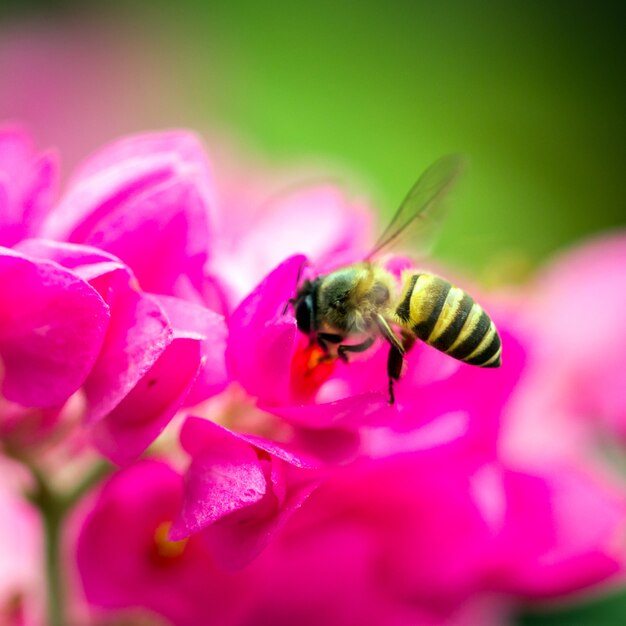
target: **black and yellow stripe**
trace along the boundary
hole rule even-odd
[[[495,325],[479,304],[474,301],[468,294],[443,279],[431,274],[416,274],[407,279],[395,312],[398,323],[412,332],[421,340],[441,351],[459,360],[482,367],[499,367],[501,363],[501,342]]]

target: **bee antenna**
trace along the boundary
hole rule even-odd
[[[283,317],[287,312],[288,310],[290,305],[292,306],[294,305],[296,300],[294,298],[290,298],[286,303],[282,313]]]
[[[298,272],[296,278],[296,290],[298,286],[302,277],[305,267],[309,265],[309,263],[307,259],[303,260],[298,269]]]

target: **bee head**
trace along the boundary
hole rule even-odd
[[[294,309],[297,327],[303,334],[311,335],[315,332],[316,326],[315,293],[317,290],[317,281],[312,282],[307,279],[299,289],[296,297],[293,302]]]

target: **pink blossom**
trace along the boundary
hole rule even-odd
[[[3,287],[0,297],[0,354],[4,367],[2,391],[6,399],[31,407],[50,407],[64,403],[84,382],[92,369],[102,347],[109,320],[109,308],[95,289],[79,277],[55,263],[0,247],[0,281]]]
[[[56,160],[51,153],[36,154],[29,136],[19,128],[0,128],[0,245],[11,246],[21,239],[35,234],[52,204],[56,172]]]
[[[581,333],[587,319],[603,319],[598,309],[608,287],[599,278],[624,260],[623,240],[565,261],[544,278],[516,315],[486,298],[503,340],[503,367],[493,370],[473,368],[419,343],[409,352],[393,406],[387,402],[387,346],[382,339],[349,363],[320,359],[320,350],[298,331],[290,306],[301,274],[315,276],[362,257],[368,245],[368,215],[332,186],[314,186],[264,203],[246,188],[240,195],[251,200],[232,209],[223,198],[201,144],[194,135],[181,131],[128,137],[101,150],[77,171],[57,206],[48,211],[51,170],[19,134],[6,136],[0,155],[0,192],[8,186],[10,248],[0,248],[0,277],[8,287],[0,299],[0,356],[2,360],[2,432],[12,435],[40,420],[40,437],[70,409],[77,411],[99,451],[119,464],[129,464],[82,504],[87,511],[77,543],[77,564],[88,603],[105,611],[144,609],[182,626],[210,623],[238,626],[303,624],[424,625],[495,623],[520,599],[554,598],[616,579],[625,569],[619,542],[626,521],[625,488],[596,469],[572,446],[564,456],[526,444],[535,437],[524,414],[552,423],[557,414],[585,418],[596,414],[621,425],[623,395],[618,385],[622,348],[617,318]],[[183,476],[163,461],[135,461],[174,419],[187,411],[209,418],[187,417],[179,441],[190,462]],[[567,307],[582,291],[585,303],[573,315]],[[171,437],[161,449],[180,461]],[[400,268],[406,261],[393,258],[390,268]]]
[[[318,267],[325,267],[342,262],[346,263],[363,258],[371,244],[370,234],[373,220],[363,206],[346,198],[337,187],[327,184],[301,184],[278,195],[260,191],[250,194],[248,187],[243,188],[239,182],[236,191],[223,190],[225,198],[218,196],[217,201],[222,210],[217,214],[218,234],[214,243],[215,248],[206,269],[221,287],[228,309],[232,309],[241,302],[268,273],[286,258],[295,254],[303,254],[315,261]]]
[[[626,393],[623,373],[626,366],[626,261],[626,234],[621,232],[591,240],[557,257],[541,272],[533,288],[531,299],[527,305],[528,319],[537,347],[537,367],[541,369],[547,383],[540,388],[554,409],[580,419],[605,423],[626,442]]]
[[[66,191],[44,225],[42,236],[69,242],[89,244],[114,254],[131,268],[145,291],[199,298],[203,291],[203,267],[208,257],[211,228],[211,173],[205,153],[198,139],[190,133],[174,132],[135,136],[115,142],[88,159],[72,178]]]
[[[41,626],[44,622],[44,610],[43,547],[41,522],[35,509],[22,496],[21,492],[24,488],[24,477],[14,462],[0,456],[0,623],[4,626]]]
[[[188,418],[181,433],[181,444],[193,458],[185,478],[185,493],[181,512],[174,524],[170,535],[175,541],[200,531],[211,547],[216,561],[227,569],[239,568],[251,561],[261,552],[308,496],[317,482],[310,463],[289,452],[283,447],[263,439],[235,434],[211,422],[196,418]]]
[[[626,406],[621,374],[626,346],[626,326],[621,316],[625,283],[624,264],[626,248],[624,234],[618,233],[611,236],[600,237],[562,254],[540,271],[535,281],[510,299],[529,348],[529,362],[512,401],[508,407],[501,443],[508,456],[526,464],[557,459],[580,463],[600,441],[609,446],[622,437]]]
[[[195,626],[199,624],[236,624],[238,616],[246,610],[246,576],[235,578],[218,570],[204,541],[198,535],[179,542],[171,542],[166,534],[180,507],[182,495],[182,478],[165,463],[154,461],[141,461],[117,474],[103,487],[82,526],[77,547],[77,561],[85,595],[92,606],[113,609],[143,607],[162,615],[178,626]]]
[[[480,624],[503,623],[498,619],[502,614],[500,603],[481,598],[452,607],[425,607],[406,597],[394,597],[371,558],[375,545],[365,530],[343,520],[314,527],[310,533],[297,528],[283,541],[273,542],[252,565],[234,574],[218,569],[206,542],[198,534],[173,543],[164,534],[181,503],[182,479],[164,463],[143,461],[118,473],[103,488],[86,517],[78,540],[77,559],[86,597],[92,606],[110,610],[141,607],[164,616],[177,626],[215,623],[224,626],[240,626],[270,623],[279,626],[297,623],[307,625],[324,623],[330,626],[353,623],[369,626],[468,626],[480,617]]]
[[[624,497],[571,467],[544,468],[544,474],[530,474],[479,462],[465,451],[438,450],[355,464],[332,473],[287,519],[273,540],[251,564],[234,574],[219,568],[215,545],[201,533],[173,543],[158,529],[169,528],[188,498],[198,494],[206,514],[201,525],[229,509],[244,496],[242,511],[259,506],[251,503],[264,487],[260,474],[253,480],[255,460],[240,450],[236,473],[230,464],[238,457],[230,450],[217,461],[227,433],[209,426],[195,458],[217,462],[190,469],[195,475],[185,490],[179,476],[162,464],[142,462],[117,474],[105,487],[85,520],[78,545],[78,563],[87,597],[92,605],[107,608],[145,607],[183,625],[210,619],[222,624],[293,623],[358,624],[470,624],[477,604],[485,607],[481,623],[501,623],[505,603],[511,604],[514,597],[562,596],[603,580],[620,569],[618,539],[624,528]],[[256,518],[230,514],[233,526]],[[577,509],[596,511],[590,519],[571,512]],[[194,419],[192,436],[205,425]],[[240,540],[251,530],[244,527],[237,531]],[[200,601],[201,588],[208,595]],[[208,507],[208,495],[216,508]],[[209,480],[201,483],[200,472]]]
[[[92,426],[95,440],[100,450],[116,462],[127,463],[137,457],[160,433],[183,403],[192,387],[197,398],[204,399],[220,391],[227,382],[222,355],[225,338],[224,323],[221,316],[205,308],[188,303],[184,306],[176,298],[152,296],[137,290],[135,277],[119,259],[91,247],[74,244],[60,244],[43,240],[31,240],[21,243],[20,249],[66,266],[87,281],[106,299],[111,311],[111,319],[102,348],[83,384],[86,401],[86,419]]]
[[[289,259],[277,268],[242,302],[229,319],[229,337],[226,356],[230,374],[256,399],[259,407],[283,418],[294,424],[308,428],[357,428],[364,425],[377,426],[393,424],[404,430],[438,415],[464,411],[463,423],[479,429],[491,428],[495,431],[482,437],[484,442],[494,442],[502,407],[515,386],[524,364],[524,350],[504,321],[500,325],[508,360],[500,370],[485,371],[457,362],[425,345],[416,345],[407,358],[405,375],[397,387],[397,403],[391,408],[388,403],[386,360],[388,347],[381,341],[363,357],[348,364],[337,361],[316,366],[316,348],[309,348],[308,340],[297,329],[292,312],[286,308],[295,291],[298,276],[306,258],[298,256]],[[480,393],[481,389],[490,389],[489,393]]]

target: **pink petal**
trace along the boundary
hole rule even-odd
[[[20,489],[11,479],[18,473],[13,465],[0,456],[0,555],[0,614],[3,618],[2,623],[8,625],[38,625],[44,623],[45,601],[44,581],[41,574],[44,563],[44,551],[42,525],[39,513],[32,504],[22,497],[23,485]],[[21,619],[17,618],[18,611]]]
[[[571,466],[544,467],[541,474],[523,474],[509,471],[505,476],[508,505],[501,553],[513,553],[514,561],[510,577],[498,576],[509,591],[532,597],[551,597],[571,593],[602,582],[624,571],[625,560],[621,542],[626,526],[626,500],[623,493],[604,483],[595,476]]]
[[[550,264],[540,276],[531,299],[525,302],[527,318],[537,342],[539,384],[534,392],[568,414],[594,420],[603,418],[626,442],[626,396],[623,383],[626,364],[626,319],[623,313],[626,308],[626,233],[620,232],[611,235],[597,238],[563,254]]]
[[[204,433],[204,448],[195,454],[186,476],[185,487],[185,495],[181,512],[171,529],[171,538],[179,539],[204,528],[231,513],[260,501],[267,489],[266,480],[259,460],[253,448],[229,434],[226,430],[211,429],[211,434]]]
[[[119,465],[125,465],[135,460],[154,440],[163,430],[182,406],[197,376],[202,360],[200,344],[197,340],[183,337],[174,337],[157,359],[126,393],[122,394],[119,389],[115,389],[118,402],[112,410],[93,425],[93,438],[96,445],[103,454]]]
[[[232,431],[214,422],[197,417],[190,416],[186,419],[180,435],[181,444],[184,450],[192,456],[201,453],[206,447],[210,448],[225,440],[237,440],[246,445],[252,446],[297,468],[303,468],[310,469],[319,467],[319,463],[284,444],[280,444],[254,435],[250,435]]]
[[[168,320],[158,303],[148,296],[133,290],[128,281],[128,274],[114,272],[99,279],[98,288],[108,290],[112,309],[110,326],[101,353],[84,385],[88,406],[88,421],[94,422],[100,419],[117,407],[154,365],[171,342],[173,333]]]
[[[313,429],[319,429],[336,427],[355,428],[373,423],[380,423],[389,419],[395,410],[389,406],[388,395],[382,392],[376,392],[357,395],[328,403],[279,406],[270,406],[261,401],[260,406],[295,425],[302,426]]]
[[[126,276],[131,277],[128,269],[117,257],[96,248],[79,244],[74,244],[43,239],[24,239],[13,248],[32,257],[53,261],[70,270],[85,281],[98,283],[97,279],[113,272],[122,271]],[[108,288],[98,293],[106,300],[110,295]]]
[[[56,181],[57,161],[54,155],[47,153],[36,155],[33,148],[31,138],[24,132],[16,128],[0,128],[0,245],[12,246],[21,239],[36,234],[45,215],[51,207]]]
[[[281,502],[272,514],[260,515],[257,507],[261,504],[238,510],[227,517],[221,519],[203,531],[203,537],[210,547],[217,563],[227,571],[237,571],[252,562],[272,541],[285,526],[295,511],[299,509],[304,502],[316,487],[316,483],[307,483],[290,490],[284,502]],[[265,498],[271,498],[274,502],[276,497],[266,493]],[[266,503],[265,508],[272,505]]]
[[[239,569],[253,560],[265,548],[317,485],[313,475],[302,470],[313,467],[309,461],[280,445],[260,438],[238,434],[206,420],[190,417],[186,421],[181,432],[181,444],[194,457],[187,474],[185,496],[182,513],[172,529],[172,537],[177,539],[202,529],[204,539],[208,542],[218,563],[228,570]]]
[[[368,248],[371,225],[371,218],[365,209],[347,201],[339,189],[327,184],[284,193],[268,202],[263,202],[257,211],[250,211],[248,201],[245,214],[224,224],[217,251],[209,265],[209,271],[227,285],[233,303],[238,304],[262,278],[284,259],[295,254],[304,254],[322,267],[363,258]]]
[[[225,363],[225,354],[227,335],[227,330],[223,316],[202,306],[176,298],[165,296],[158,296],[157,300],[161,305],[174,329],[176,336],[193,338],[201,343],[202,368],[184,403],[190,406],[198,403],[221,392],[226,386],[229,380]]]
[[[4,249],[0,252],[0,278],[4,288],[0,297],[0,351],[5,369],[3,392],[8,399],[24,405],[41,407],[61,404],[82,385],[95,363],[103,343],[109,322],[109,309],[102,299],[92,287],[72,273],[51,262],[26,258],[19,253]]]
[[[193,136],[185,133],[166,133],[129,138],[104,150],[90,161],[76,178],[45,227],[45,233],[49,237],[90,244],[115,254],[132,268],[144,290],[162,293],[178,293],[194,289],[201,292],[203,281],[203,266],[207,258],[209,235],[209,174],[203,151]]]
[[[289,400],[289,373],[296,336],[295,322],[292,315],[283,315],[283,311],[289,300],[295,293],[297,277],[305,258],[300,255],[290,258],[273,271],[241,304],[229,319],[229,337],[226,352],[226,361],[230,374],[253,396],[261,397],[268,404],[279,404]]]

